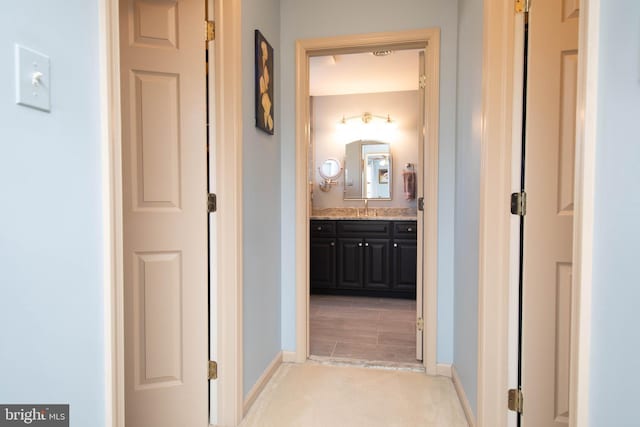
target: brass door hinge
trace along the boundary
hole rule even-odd
[[[418,331],[423,331],[424,329],[424,319],[421,317],[420,316],[417,320],[416,325]]]
[[[208,379],[210,380],[214,380],[218,378],[217,371],[217,362],[215,361],[209,361],[208,364]]]
[[[417,209],[420,211],[424,211],[424,197],[419,197],[418,200],[417,205]]]
[[[521,192],[517,193],[511,193],[511,212],[513,215],[524,216],[526,215],[527,202],[526,199],[526,192]]]
[[[217,211],[217,198],[216,194],[212,193],[208,193],[207,204],[207,209],[208,213],[213,213]]]
[[[205,23],[205,41],[208,42],[215,40],[215,23],[214,21],[206,20]]]
[[[515,412],[522,414],[523,412],[523,395],[521,389],[509,389],[508,392],[508,409]]]
[[[529,12],[530,4],[530,0],[515,0],[515,12],[519,14],[520,13],[525,13]]]
[[[426,88],[427,76],[423,74],[424,75],[420,75],[419,80],[419,88],[422,89]]]

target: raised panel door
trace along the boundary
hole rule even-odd
[[[390,239],[378,239],[366,238],[364,244],[364,251],[365,255],[364,262],[364,288],[375,290],[388,290],[391,284],[390,265],[390,259],[391,255],[390,246]]]
[[[336,286],[339,288],[346,288],[359,289],[363,287],[363,257],[364,253],[363,248],[364,247],[363,240],[359,238],[339,238],[337,241],[338,250],[337,251],[337,279]]]
[[[392,246],[393,272],[393,279],[392,286],[394,290],[403,291],[416,291],[417,265],[417,241],[414,239],[395,239]]]
[[[336,268],[336,239],[332,238],[312,238],[310,244],[310,282],[311,290],[325,288],[335,288]]]

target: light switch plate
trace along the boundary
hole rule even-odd
[[[25,106],[41,110],[46,112],[50,112],[50,59],[45,55],[28,48],[15,44],[15,51],[16,73],[16,103]]]

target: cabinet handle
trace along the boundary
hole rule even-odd
[[[364,245],[362,243],[358,243],[358,246],[361,247]]]
[[[322,229],[321,225],[320,227],[319,225],[317,228],[317,231],[321,231]]]
[[[398,247],[398,244],[396,243],[395,242],[393,246],[395,247],[393,248],[396,248]]]
[[[369,243],[365,243],[365,246],[368,247],[369,245]]]
[[[413,230],[410,226],[407,230],[408,232],[412,232]]]
[[[335,246],[335,242],[331,242],[330,245],[330,246],[334,247]]]

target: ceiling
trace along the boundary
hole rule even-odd
[[[418,86],[419,60],[418,50],[398,50],[386,56],[374,56],[371,52],[363,53],[314,57],[310,57],[310,96],[319,96],[417,90]]]

